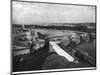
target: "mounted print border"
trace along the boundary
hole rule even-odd
[[[73,4],[63,3],[42,2],[32,1],[25,1],[11,0],[11,74],[28,74],[37,73],[52,72],[71,71],[80,70],[95,70],[96,68],[96,25],[97,9],[96,5]]]

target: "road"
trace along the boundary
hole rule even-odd
[[[70,62],[73,62],[75,59],[70,55],[66,52],[60,47],[59,46],[58,44],[57,46],[57,42],[50,42],[50,44],[51,44],[53,49],[55,50],[58,55],[63,56]]]

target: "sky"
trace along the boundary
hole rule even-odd
[[[12,4],[12,23],[15,24],[33,24],[48,23],[78,23],[91,22],[95,22],[95,7],[93,6],[85,6],[74,5],[70,5],[66,4],[66,5],[61,4],[63,5],[59,4],[51,4],[43,3],[27,2],[21,2],[13,1]]]

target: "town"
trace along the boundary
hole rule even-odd
[[[96,46],[95,48],[96,40],[96,32],[95,22],[94,24],[90,23],[90,24],[83,23],[83,25],[81,24],[69,24],[71,25],[67,24],[62,26],[62,24],[60,24],[60,26],[52,24],[36,25],[23,25],[13,24],[12,27],[12,46],[13,54],[12,52],[13,58],[13,70],[14,72],[18,71],[22,71],[39,70],[55,69],[70,68],[76,68],[91,67],[95,67],[96,65],[96,50],[95,52]]]

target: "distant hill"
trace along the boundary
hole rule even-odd
[[[96,25],[96,23],[42,23],[40,24],[23,24],[26,25],[32,25],[30,26],[34,25],[45,26],[75,26],[84,25],[91,26],[95,27]],[[21,24],[11,24],[14,25],[23,25]]]

